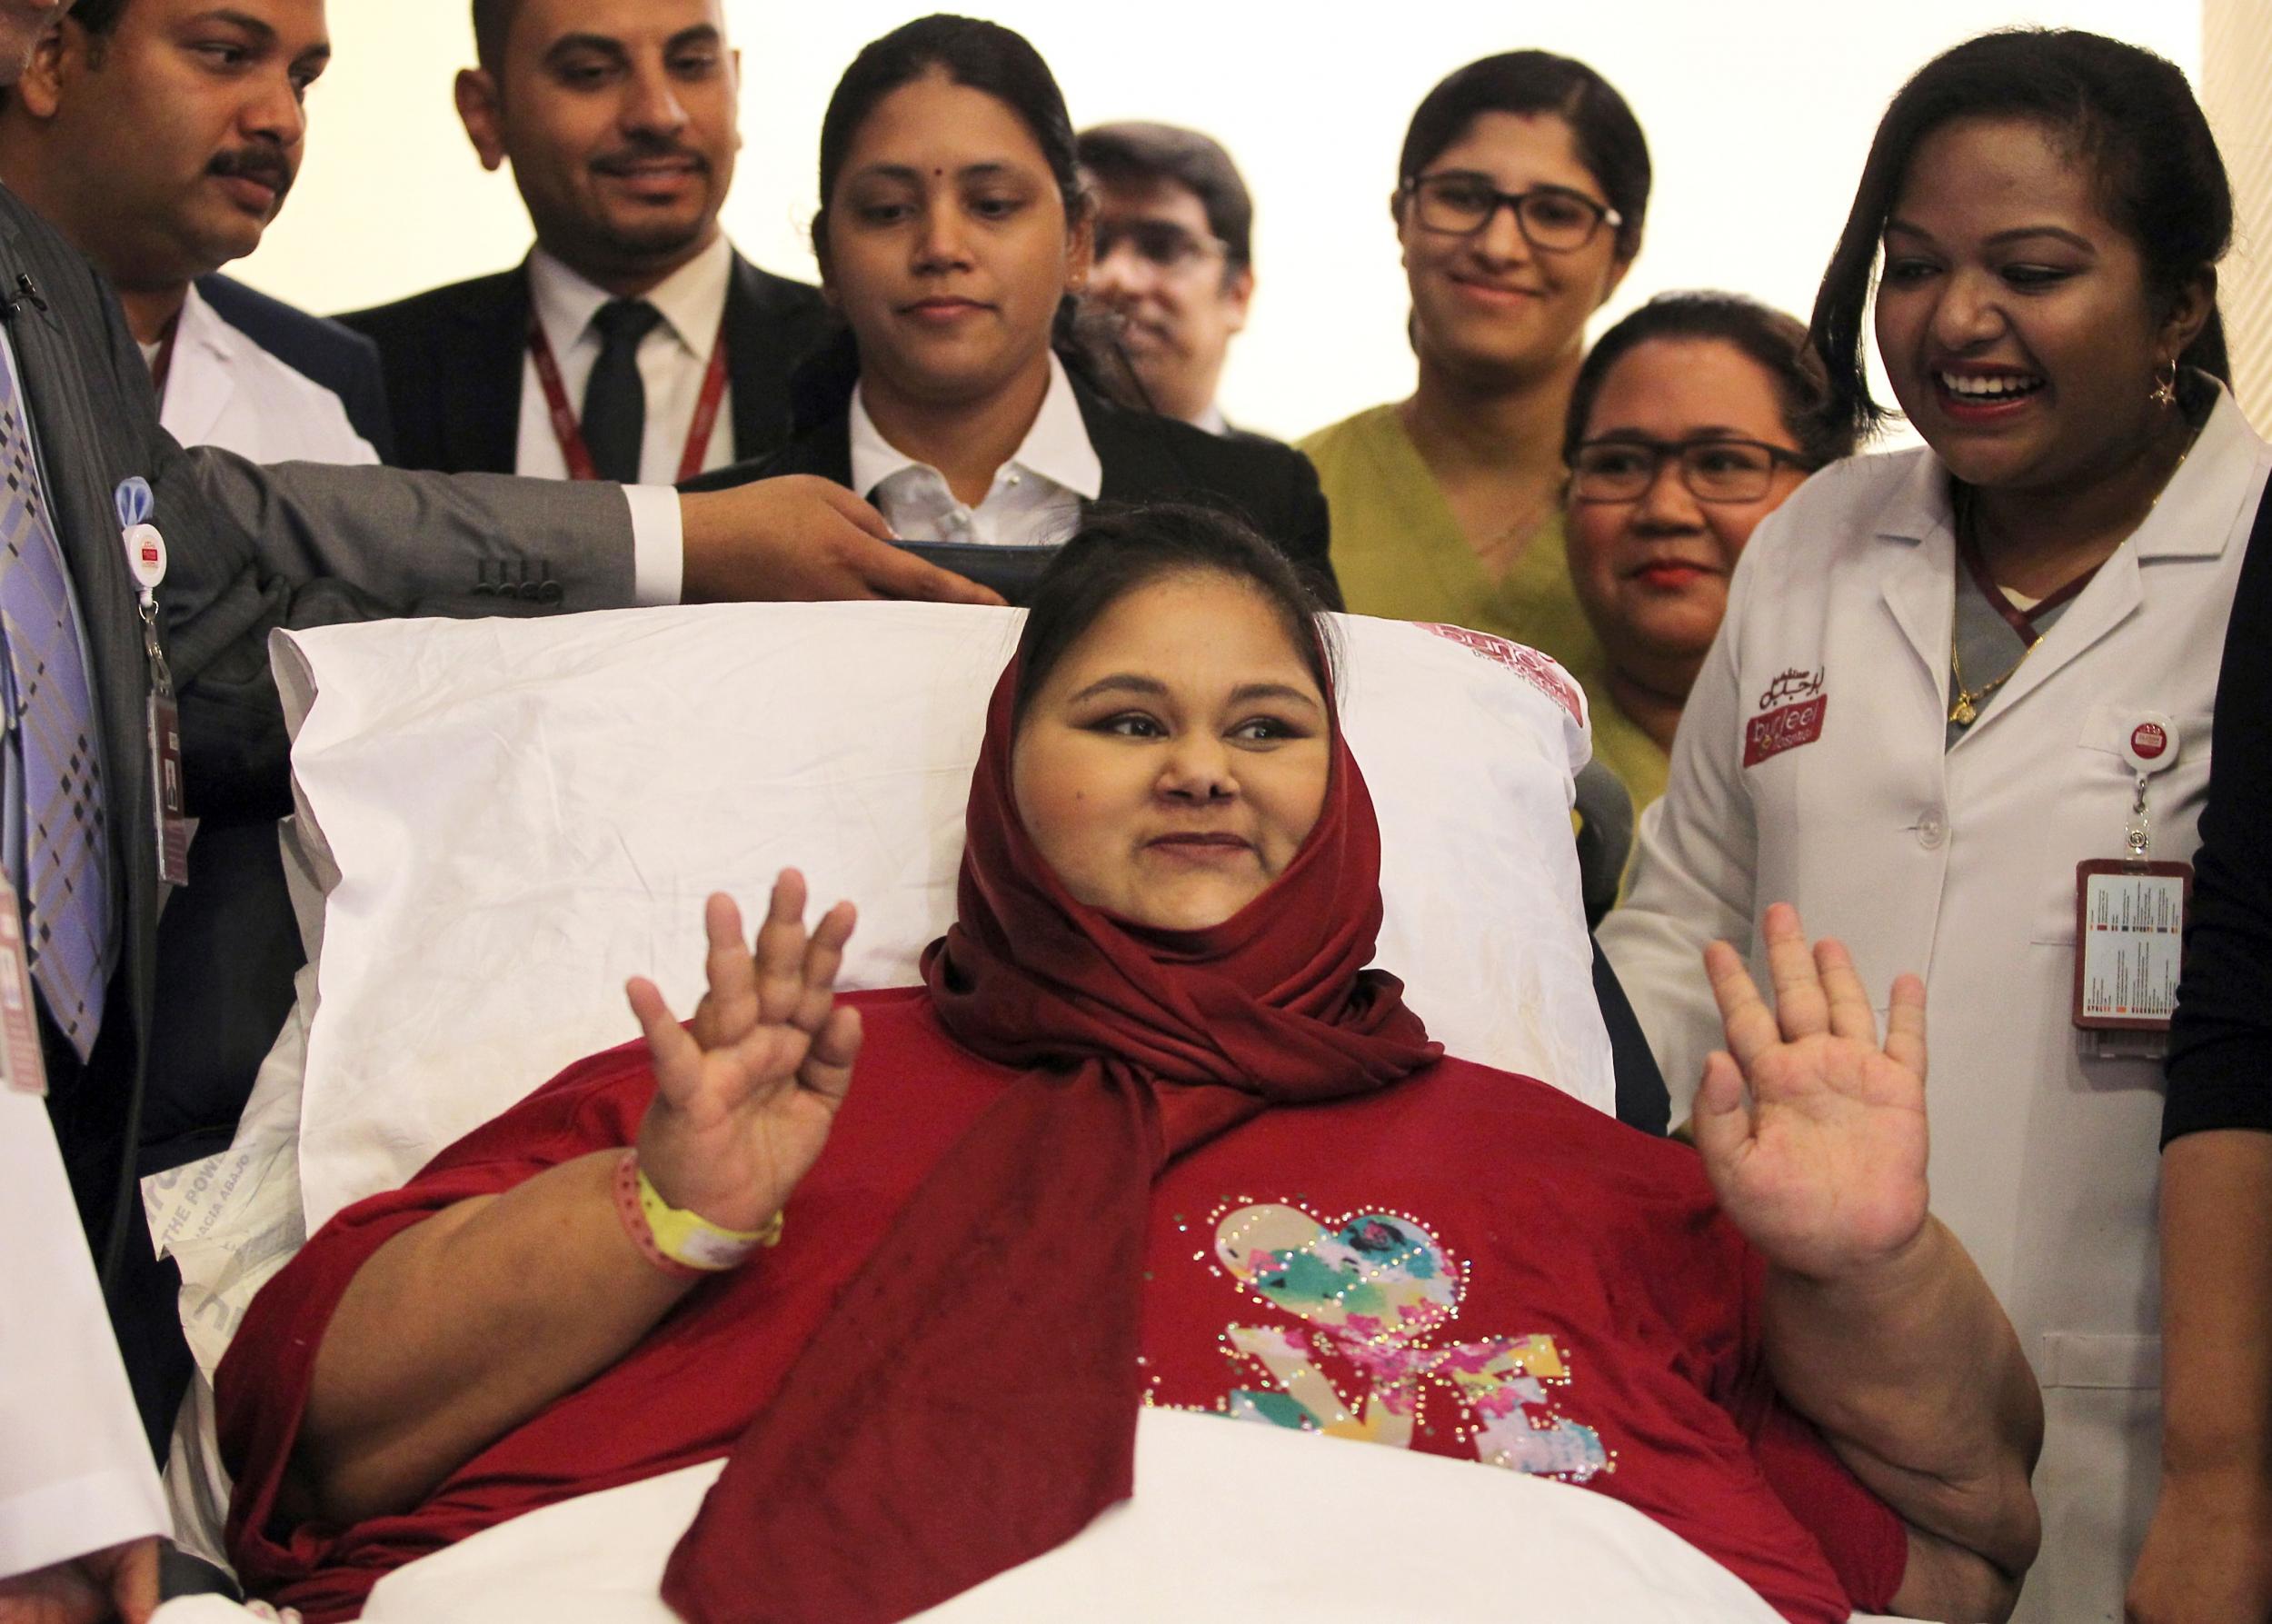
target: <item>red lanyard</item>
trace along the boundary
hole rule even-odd
[[[171,375],[171,364],[174,352],[180,320],[178,313],[174,322],[170,324],[158,347],[158,353],[150,365],[160,412],[162,415]]]
[[[572,479],[589,482],[598,478],[595,463],[584,441],[576,414],[569,404],[561,373],[539,319],[532,314],[529,339],[529,352],[545,396],[552,425]],[[717,422],[729,374],[725,320],[722,314],[679,468],[677,481],[683,482],[703,472],[708,445]]]
[[[2035,616],[2070,602],[2088,585],[2098,571],[2096,565],[2026,610],[2018,608],[1994,580],[1985,561],[1962,523],[1956,526],[1958,556],[1979,592],[2018,636],[2024,646],[2031,649],[2046,634],[2035,625]]]

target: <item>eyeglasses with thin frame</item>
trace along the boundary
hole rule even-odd
[[[1486,229],[1502,208],[1510,209],[1524,238],[1533,249],[1556,253],[1571,253],[1589,245],[1605,224],[1613,228],[1622,225],[1622,214],[1578,191],[1556,186],[1540,186],[1519,193],[1500,192],[1488,176],[1475,172],[1448,171],[1410,178],[1403,190],[1414,203],[1414,218],[1421,229],[1442,235],[1472,236]]]
[[[1228,256],[1228,245],[1213,235],[1201,236],[1171,220],[1139,219],[1115,222],[1100,219],[1094,230],[1094,259],[1101,264],[1125,244],[1142,261],[1162,271],[1172,271],[1207,257]]]
[[[1572,501],[1590,503],[1629,503],[1642,499],[1655,483],[1665,458],[1675,457],[1681,483],[1697,500],[1708,503],[1743,503],[1761,501],[1770,493],[1779,465],[1810,473],[1821,465],[1818,460],[1764,442],[1732,436],[1701,436],[1675,443],[1624,437],[1592,440],[1578,445],[1572,458],[1569,493]]]

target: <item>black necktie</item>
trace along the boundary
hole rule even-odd
[[[602,305],[592,320],[603,341],[603,348],[588,379],[583,403],[581,431],[600,480],[628,483],[639,481],[645,424],[645,396],[637,364],[638,346],[662,318],[660,311],[644,301],[617,299]]]

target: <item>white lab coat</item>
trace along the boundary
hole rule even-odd
[[[0,1578],[43,1568],[95,1549],[168,1529],[166,1511],[43,1101],[0,1084]]]
[[[1735,573],[1727,617],[1689,702],[1672,754],[1669,793],[1644,817],[1629,901],[1599,932],[1684,1114],[1720,1028],[1699,958],[1715,935],[1745,948],[1759,973],[1758,923],[1771,902],[1795,902],[1810,934],[1843,938],[1880,1011],[1898,972],[1916,970],[1928,985],[1932,1201],[2008,1309],[2046,1394],[2048,1442],[2035,1479],[2046,1539],[2018,1616],[2045,1621],[2115,1620],[2157,1484],[2159,1404],[2156,1219],[2161,1078],[2157,1061],[2085,1058],[2070,1021],[2077,862],[2119,856],[2135,780],[2120,752],[2144,712],[2176,720],[2177,760],[2149,784],[2154,858],[2190,859],[2208,778],[2211,712],[2229,604],[2272,453],[2224,394],[2148,519],[2121,545],[1952,749],[1944,749],[1954,596],[1960,588],[1946,473],[1926,449],[1852,460],[1819,473],[1759,528]],[[1822,699],[1819,735],[1745,764],[1748,728],[1766,712]],[[1789,711],[1780,739],[1804,738],[1809,716]]]
[[[373,447],[354,431],[340,396],[293,368],[219,316],[191,284],[176,325],[161,410],[161,424],[183,445],[213,444],[261,463],[303,461],[369,465],[379,461]]]

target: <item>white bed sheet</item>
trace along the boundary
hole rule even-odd
[[[1639,1512],[1590,1490],[1426,1455],[1155,1408],[1141,1414],[1137,1438],[1137,1495],[1067,1544],[922,1615],[924,1624],[991,1624],[1075,1619],[1091,1624],[1388,1624],[1398,1619],[1456,1624],[1776,1624],[1776,1612],[1731,1573]],[[378,1584],[364,1616],[368,1624],[487,1624],[527,1619],[551,1624],[677,1624],[657,1594],[663,1565],[723,1463],[716,1461],[535,1511],[398,1570]],[[230,1624],[252,1614],[204,1599],[161,1609],[158,1624]]]
[[[1162,1619],[1313,1624],[1420,1617],[1446,1623],[1585,1619],[1591,1624],[1774,1624],[1775,1612],[1729,1571],[1632,1509],[1586,1489],[1420,1454],[1155,1408],[1139,1418],[1136,1498],[1107,1512],[1073,1541],[924,1614],[925,1624],[981,1624],[990,1620],[1076,1619],[1102,1624]],[[551,1509],[488,1531],[383,1579],[364,1617],[373,1624],[489,1624],[509,1595],[519,1616],[557,1624],[674,1624],[656,1593],[664,1563],[721,1467],[713,1463]]]

